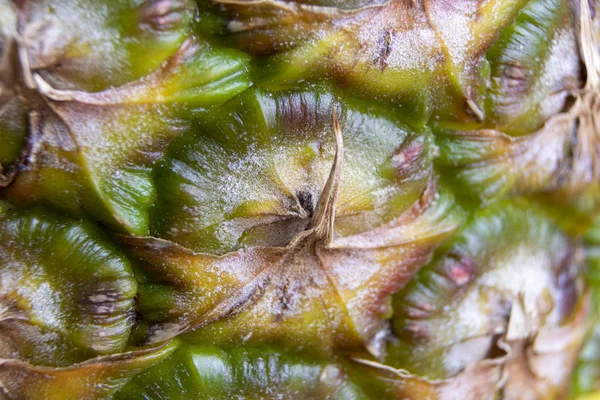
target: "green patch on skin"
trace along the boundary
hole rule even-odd
[[[103,233],[90,223],[73,220],[37,209],[20,212],[4,207],[0,212],[0,300],[3,315],[0,323],[1,357],[6,358],[16,357],[40,365],[63,366],[99,355],[116,353],[124,349],[129,339],[133,323],[137,285],[128,260],[106,237]]]
[[[30,139],[33,143],[27,166],[16,178],[5,194],[12,203],[21,205],[47,204],[76,216],[89,213],[114,229],[140,235],[148,234],[148,211],[156,197],[151,168],[169,142],[189,127],[189,119],[199,111],[222,103],[250,86],[247,75],[247,58],[235,51],[215,49],[205,43],[188,38],[174,55],[157,70],[131,83],[94,93],[79,91],[62,90],[54,88],[39,75],[34,75],[38,86],[36,96],[41,96],[48,106],[30,116]]]
[[[519,201],[504,201],[475,212],[462,231],[440,251],[432,263],[424,267],[405,289],[394,296],[394,331],[399,338],[398,344],[391,347],[387,362],[422,377],[433,379],[453,378],[467,368],[487,368],[494,365],[509,376],[502,386],[505,393],[517,393],[525,388],[532,395],[544,397],[565,386],[572,371],[577,352],[584,336],[589,306],[581,271],[583,271],[582,248],[557,227],[553,221],[541,212],[534,211],[530,203]],[[521,348],[523,341],[536,350],[535,356],[529,356],[527,360],[504,355],[527,350]],[[510,381],[511,374],[520,375],[521,363],[536,372],[535,378]],[[560,352],[562,358],[560,370],[546,365],[546,358],[555,357]],[[565,342],[555,341],[561,336]]]
[[[333,139],[330,122],[333,109],[340,108],[340,122],[344,137],[345,157],[336,216],[335,235],[347,236],[376,227],[395,218],[416,201],[426,187],[431,168],[431,136],[427,130],[413,130],[386,116],[385,111],[374,106],[331,95],[324,87],[309,90],[274,92],[263,90],[251,90],[203,117],[194,129],[173,142],[167,150],[165,159],[155,171],[158,197],[151,224],[151,232],[156,236],[175,241],[196,251],[222,254],[252,245],[285,245],[306,223],[314,211],[333,159]]]
[[[197,399],[266,398],[276,397],[305,399],[318,398],[353,400],[376,398],[384,393],[386,383],[377,381],[377,377],[373,375],[359,378],[349,362],[338,359],[327,359],[311,356],[309,352],[297,353],[283,352],[272,346],[241,348],[221,348],[209,346],[189,345],[182,345],[168,359],[138,375],[115,396],[116,400],[130,400],[154,398],[167,398],[172,400]]]

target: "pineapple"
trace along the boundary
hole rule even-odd
[[[600,243],[600,125],[596,118],[600,104],[600,3],[584,0],[0,0],[0,398],[13,399],[411,399],[574,399],[600,392],[598,247]]]

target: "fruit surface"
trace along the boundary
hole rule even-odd
[[[518,400],[595,398],[600,389],[600,3],[585,0],[0,0],[0,399],[100,399],[363,399]]]

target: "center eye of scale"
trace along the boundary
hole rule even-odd
[[[308,213],[309,217],[313,215],[314,209],[314,204],[313,197],[311,192],[304,190],[302,190],[297,193],[297,197],[300,204],[303,209]]]

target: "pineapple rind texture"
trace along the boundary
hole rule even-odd
[[[170,358],[138,375],[117,395],[115,399],[144,399],[156,397],[174,399],[229,399],[236,396],[255,398],[259,397],[357,399],[369,399],[372,395],[385,393],[385,383],[372,382],[368,387],[361,387],[361,379],[348,363],[338,360],[311,358],[298,354],[282,353],[276,349],[264,346],[257,348],[222,348],[211,346],[182,345]],[[161,377],[174,375],[173,379],[161,379]]]
[[[483,362],[495,351],[499,360],[506,355],[506,361],[498,366],[506,378],[502,392],[509,398],[531,391],[527,397],[535,397],[536,388],[540,393],[555,393],[565,384],[585,332],[582,316],[590,306],[586,283],[582,279],[583,261],[583,247],[572,241],[546,216],[533,210],[528,203],[504,201],[476,212],[473,218],[432,263],[422,269],[404,290],[396,295],[394,323],[400,344],[390,352],[389,363],[431,378],[442,379],[455,375],[470,365]],[[561,372],[547,367],[548,358],[560,359],[566,368]],[[522,376],[524,370],[530,371],[535,378]],[[520,352],[528,353],[529,357],[521,358]]]
[[[3,307],[2,329],[3,333],[2,356],[8,358],[16,357],[37,363],[59,366],[64,366],[103,354],[112,354],[124,350],[132,329],[131,322],[135,315],[135,297],[138,287],[129,261],[104,234],[87,221],[83,223],[37,210],[29,210],[21,212],[4,211],[0,217],[0,257],[3,267],[1,274]]]
[[[583,394],[587,393],[600,392],[600,324],[596,324],[591,330],[584,346],[581,351],[573,379],[572,391],[576,394]],[[586,273],[586,278],[592,289],[600,287],[600,219],[598,219],[595,224],[588,232],[585,237],[585,241],[588,269]],[[600,310],[600,296],[598,291],[592,290],[591,302],[595,320],[597,321]]]
[[[599,315],[600,293],[600,123],[596,120],[600,103],[600,4],[585,0],[0,0],[0,398],[17,399],[410,399],[564,399],[591,396],[600,389]]]

